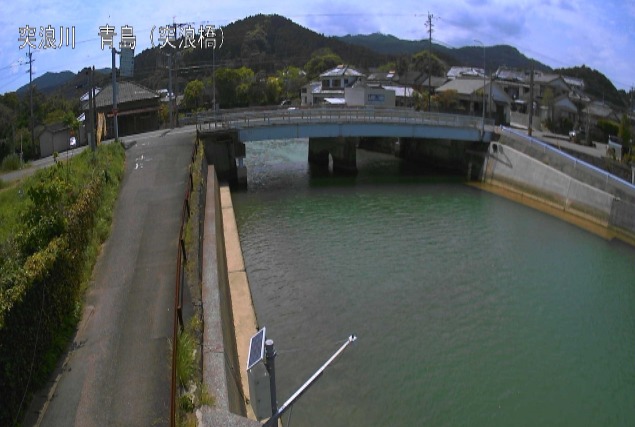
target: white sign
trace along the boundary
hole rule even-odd
[[[73,147],[76,145],[76,139],[74,136],[70,138],[70,146]]]

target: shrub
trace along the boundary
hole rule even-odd
[[[53,166],[38,176],[38,181],[26,190],[31,202],[20,223],[22,228],[15,236],[15,240],[4,243],[0,248],[3,259],[0,263],[0,388],[2,395],[0,409],[0,425],[14,425],[27,406],[32,390],[41,385],[48,377],[72,333],[81,312],[79,304],[83,282],[95,261],[97,251],[90,248],[99,244],[96,238],[95,223],[112,209],[103,205],[114,203],[123,169],[123,148],[116,144],[111,144],[98,150],[97,154],[89,153],[78,155],[79,165],[74,166],[77,176],[70,182],[63,166]]]
[[[21,165],[20,158],[18,154],[13,153],[5,157],[2,162],[0,169],[5,172],[14,171],[20,169]]]

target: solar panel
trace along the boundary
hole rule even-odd
[[[265,332],[266,328],[264,327],[251,337],[249,349],[248,361],[247,366],[247,370],[249,370],[255,365],[259,362],[264,359],[265,355]]]

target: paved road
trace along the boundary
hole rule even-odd
[[[127,151],[125,175],[115,213],[112,231],[93,272],[93,281],[85,297],[84,315],[65,364],[50,389],[39,393],[31,406],[25,425],[58,426],[143,426],[166,425],[169,419],[170,369],[169,340],[172,336],[173,304],[177,246],[181,210],[194,138],[193,128],[165,131],[131,137],[138,142]]]

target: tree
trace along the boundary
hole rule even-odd
[[[430,54],[426,49],[413,55],[410,62],[409,70],[422,72],[427,75],[440,76],[445,76],[448,68],[447,65],[434,54]]]
[[[632,130],[630,120],[627,114],[623,114],[620,123],[619,130],[618,134],[622,144],[623,148],[623,152],[630,152],[632,155]]]
[[[72,135],[75,136],[80,126],[80,123],[75,116],[72,111],[68,111],[63,117],[62,122],[72,130]]]
[[[414,90],[413,92],[414,104],[415,110],[420,111],[429,111],[429,98],[427,90]]]
[[[548,127],[552,131],[553,123],[553,115],[555,100],[554,94],[553,90],[548,86],[544,91],[542,98],[542,105],[548,107],[548,115],[547,119]]]
[[[439,109],[446,111],[451,110],[455,108],[459,105],[459,101],[458,92],[455,90],[448,90],[441,92],[437,93],[433,98],[433,102],[437,103]]]
[[[300,69],[296,67],[289,66],[278,72],[277,76],[282,86],[282,90],[284,99],[290,99],[299,98],[301,89],[307,82],[306,74]]]
[[[202,81],[197,79],[192,81],[188,82],[184,90],[184,100],[186,104],[189,108],[198,109],[201,103],[205,85]]]
[[[271,105],[275,105],[279,103],[283,92],[282,83],[278,77],[268,77],[266,81],[265,96],[266,104]]]
[[[244,107],[249,105],[250,101],[250,91],[251,87],[254,82],[255,75],[253,71],[245,66],[240,68],[222,68],[216,71],[216,86],[218,93],[218,97],[217,101],[223,108]]]
[[[337,66],[338,65],[344,63],[340,56],[334,53],[327,48],[317,50],[313,53],[311,58],[305,65],[305,70],[311,79],[317,78],[322,73]]]

